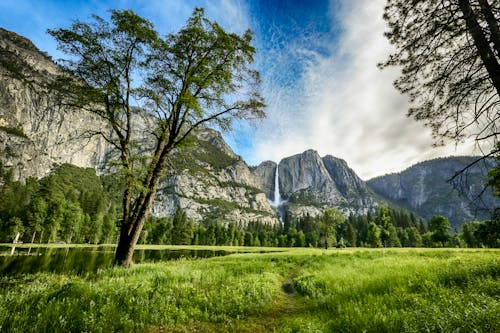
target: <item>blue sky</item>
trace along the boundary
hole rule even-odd
[[[473,153],[471,142],[433,149],[429,130],[405,116],[408,107],[406,98],[393,89],[392,82],[399,74],[397,68],[378,70],[375,65],[386,58],[392,48],[382,36],[386,26],[381,18],[384,0],[204,0],[135,0],[102,1],[50,0],[0,0],[0,26],[29,38],[41,49],[56,59],[62,56],[56,49],[55,43],[45,31],[50,28],[68,27],[74,19],[87,20],[92,13],[105,17],[109,9],[131,9],[153,22],[161,35],[177,31],[191,14],[194,7],[204,7],[208,17],[217,21],[227,30],[240,33],[249,28],[255,32],[255,45],[258,51],[255,64],[263,79],[262,91],[267,103],[267,118],[261,122],[249,124],[241,123],[236,125],[233,131],[224,135],[230,146],[253,166],[267,159],[276,161],[311,148],[323,155],[330,154],[344,159],[364,179],[390,172],[399,171],[419,161],[440,156]]]

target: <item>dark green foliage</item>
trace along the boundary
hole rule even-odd
[[[94,169],[85,169],[66,164],[54,168],[48,176],[39,180],[28,179],[24,185],[8,176],[4,177],[4,183],[0,188],[0,196],[4,199],[0,201],[0,219],[5,222],[0,225],[1,231],[0,242],[12,242],[12,224],[18,225],[20,222],[22,233],[21,238],[22,242],[57,242],[62,241],[68,243],[97,243],[114,241],[116,236],[116,206],[104,188]]]
[[[470,223],[466,223],[462,225],[462,232],[461,237],[465,242],[468,247],[483,247],[500,248],[500,220],[496,219],[481,222],[475,221]]]
[[[326,209],[321,217],[317,226],[320,234],[323,238],[323,242],[325,249],[328,249],[329,243],[331,242],[333,246],[337,246],[337,240],[336,229],[338,225],[344,223],[345,219],[343,215],[339,210],[335,209]]]
[[[190,245],[192,241],[193,237],[194,222],[187,219],[186,213],[180,208],[178,208],[173,218],[172,239],[173,244],[186,245]]]
[[[431,239],[435,242],[440,243],[444,247],[445,243],[450,239],[449,232],[451,228],[450,224],[447,218],[437,215],[431,218],[429,222],[429,230],[432,234]]]
[[[2,131],[8,134],[16,136],[24,139],[28,139],[28,137],[21,128],[17,127],[12,127],[0,126],[0,131]]]
[[[370,222],[369,225],[367,239],[367,245],[371,247],[377,248],[382,246],[381,236],[381,232],[379,227],[373,222]]]

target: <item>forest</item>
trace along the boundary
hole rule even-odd
[[[326,227],[325,216],[306,216],[295,218],[286,214],[282,225],[273,226],[254,222],[243,225],[235,221],[224,221],[212,216],[198,223],[188,219],[185,212],[178,208],[173,218],[150,216],[139,239],[139,244],[183,245],[216,245],[282,247],[459,247],[500,247],[500,228],[498,220],[474,221],[462,224],[462,230],[452,230],[447,219],[441,216],[434,216],[428,222],[408,211],[381,206],[377,211],[359,216],[350,215],[338,221],[330,228]],[[49,175],[40,179],[29,178],[23,183],[13,180],[12,173],[0,168],[0,223],[0,242],[49,243],[65,243],[114,244],[118,236],[118,222],[120,215],[120,185],[109,175],[99,177],[94,169],[77,167],[69,164],[63,164],[54,168]]]

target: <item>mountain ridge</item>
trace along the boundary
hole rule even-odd
[[[457,157],[442,157],[420,162],[400,172],[388,174],[370,179],[366,182],[375,192],[399,204],[404,208],[416,211],[419,215],[427,219],[434,215],[443,215],[449,218],[453,226],[457,226],[463,222],[478,219],[485,219],[490,217],[500,201],[492,196],[491,189],[485,189],[488,170],[496,166],[497,162],[493,159],[487,159],[478,165],[468,168],[453,182],[448,182],[456,173],[477,160],[478,157],[470,156],[459,156]]]
[[[443,212],[451,216],[454,226],[461,222],[458,215],[462,212],[467,219],[477,218],[457,193],[452,203],[444,203],[439,207],[426,200],[426,196],[437,198],[429,189],[423,175],[420,182],[412,182],[410,178],[405,186],[397,185],[407,178],[396,173],[373,178],[365,182],[342,159],[329,155],[321,156],[312,149],[284,158],[279,162],[265,161],[251,168],[224,140],[220,132],[207,128],[202,128],[191,137],[194,143],[174,152],[173,169],[161,183],[152,211],[155,216],[172,216],[179,207],[186,211],[188,217],[196,221],[211,220],[233,221],[245,224],[254,221],[275,225],[279,224],[277,209],[270,206],[274,200],[276,167],[279,177],[279,192],[284,200],[282,208],[292,216],[320,215],[326,207],[338,208],[346,215],[352,214],[359,215],[376,210],[381,205],[397,205],[424,215]],[[60,69],[47,55],[39,51],[28,39],[13,33],[0,29],[0,142],[0,163],[14,172],[15,177],[20,180],[32,177],[44,177],[55,164],[69,163],[82,167],[92,167],[100,173],[110,172],[104,168],[109,158],[111,149],[101,137],[84,137],[86,131],[96,126],[105,129],[106,124],[84,112],[75,112],[64,108],[48,86]],[[477,172],[474,183],[474,194],[480,181],[485,182],[485,173]],[[437,190],[449,194],[453,189],[439,185]],[[496,201],[488,199],[488,205],[497,205]],[[438,170],[427,174],[444,174]],[[458,213],[452,214],[451,209],[456,209]],[[459,160],[473,157],[458,157]],[[406,200],[410,195],[414,200]]]

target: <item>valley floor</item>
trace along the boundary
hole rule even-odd
[[[282,249],[282,252],[256,253],[241,253],[207,259],[181,260],[152,264],[139,264],[128,270],[113,268],[82,276],[42,273],[17,277],[0,277],[0,332],[77,331],[214,332],[451,332],[500,332],[500,251],[477,249],[344,249],[340,250],[298,249]]]

